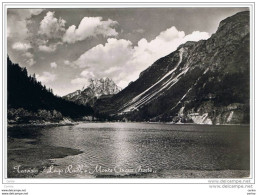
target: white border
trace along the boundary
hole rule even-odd
[[[250,76],[251,84],[250,104],[252,105],[250,110],[251,116],[250,132],[251,140],[250,138],[251,146],[251,177],[255,178],[254,171],[255,167],[253,163],[253,158],[255,150],[253,146],[254,142],[254,130],[255,124],[254,117],[254,109],[253,109],[255,93],[254,88],[254,70],[255,72],[254,63],[255,62],[254,55],[255,51],[254,45],[255,41],[254,32],[255,19],[254,16],[255,10],[254,3],[237,2],[233,3],[221,3],[223,2],[215,3],[148,3],[83,3],[30,3],[2,3],[2,10],[4,14],[3,19],[4,30],[2,36],[5,37],[6,33],[6,24],[7,18],[6,12],[7,8],[134,8],[138,7],[142,8],[181,7],[245,7],[249,7],[250,13],[250,21],[251,39],[250,43],[251,53],[250,66],[251,72]],[[4,91],[5,93],[3,97],[4,107],[4,116],[2,116],[3,122],[3,135],[2,139],[4,144],[4,168],[5,172],[3,182],[7,184],[10,183],[14,184],[16,183],[23,184],[28,183],[32,184],[41,183],[41,184],[48,183],[71,183],[81,184],[90,183],[104,183],[108,184],[113,183],[165,183],[182,184],[180,183],[189,184],[210,184],[207,179],[139,179],[73,179],[42,179],[38,178],[28,179],[6,179],[7,155],[7,139],[3,139],[7,136],[7,102],[6,98],[7,86],[6,66],[7,46],[7,40],[3,38],[3,57],[2,61],[4,66],[3,79],[4,77]],[[255,182],[253,178],[250,183]],[[236,179],[225,178],[230,180],[234,180]],[[210,180],[214,180],[214,178],[210,178]],[[224,180],[222,179],[216,179],[219,180]]]

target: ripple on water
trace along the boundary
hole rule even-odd
[[[74,148],[83,151],[81,154],[53,160],[55,164],[60,167],[64,167],[71,164],[75,165],[82,164],[87,166],[92,169],[98,165],[105,167],[113,168],[118,165],[125,168],[148,167],[157,170],[157,173],[147,174],[147,177],[153,177],[157,175],[160,177],[166,177],[170,173],[179,170],[197,170],[201,171],[228,170],[249,170],[249,126],[219,126],[197,125],[177,125],[138,123],[82,123],[74,126],[50,127],[46,129],[36,129],[40,132],[35,133],[37,141],[50,145]],[[74,174],[71,177],[82,177]],[[97,173],[95,177],[100,176]]]

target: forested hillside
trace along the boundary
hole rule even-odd
[[[90,106],[78,105],[72,102],[65,100],[60,97],[54,95],[51,89],[48,89],[38,81],[36,80],[35,76],[28,75],[26,68],[21,68],[18,64],[14,64],[8,57],[7,60],[7,67],[8,71],[7,80],[7,89],[8,119],[16,120],[14,119],[18,117],[20,121],[26,122],[29,120],[39,119],[50,120],[54,118],[58,119],[62,119],[64,117],[69,117],[74,119],[93,114],[93,110]]]

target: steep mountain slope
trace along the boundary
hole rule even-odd
[[[249,57],[249,12],[241,12],[220,22],[217,32],[211,36],[208,40],[202,40],[198,42],[188,42],[182,45],[174,52],[158,60],[146,70],[141,73],[139,79],[132,83],[127,87],[109,100],[101,101],[97,101],[95,108],[102,114],[111,115],[117,118],[121,118],[125,117],[131,120],[141,121],[145,120],[156,121],[190,122],[199,123],[217,124],[238,123],[249,123]]]
[[[121,90],[114,82],[114,81],[108,78],[102,78],[100,79],[90,79],[88,80],[89,84],[83,87],[82,90],[78,90],[63,97],[64,99],[75,102],[79,104],[87,105],[86,104],[94,105],[95,101],[101,97],[101,98],[112,97],[110,96],[116,94]]]
[[[8,73],[7,78],[7,90],[8,94],[7,98],[8,108],[8,116],[19,115],[24,115],[25,112],[28,116],[28,121],[32,117],[36,117],[36,114],[40,115],[41,118],[44,115],[48,115],[44,118],[51,118],[50,114],[51,115],[58,115],[59,118],[60,115],[68,117],[75,118],[81,117],[87,115],[92,115],[93,111],[91,107],[87,106],[78,105],[72,102],[67,101],[61,98],[54,95],[53,94],[50,89],[48,89],[39,82],[32,76],[28,76],[26,68],[22,68],[17,64],[13,64],[8,56],[7,63],[7,69]],[[19,118],[22,117],[24,118],[24,116],[18,116]]]

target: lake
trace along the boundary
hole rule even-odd
[[[115,177],[144,178],[187,178],[191,177],[195,178],[214,177],[245,177],[249,176],[250,163],[250,134],[248,125],[242,126],[230,126],[226,125],[222,126],[183,124],[179,125],[165,124],[139,123],[80,123],[76,125],[72,126],[17,127],[19,126],[8,128],[8,177],[73,178],[111,178]],[[36,172],[32,175],[33,170]]]

